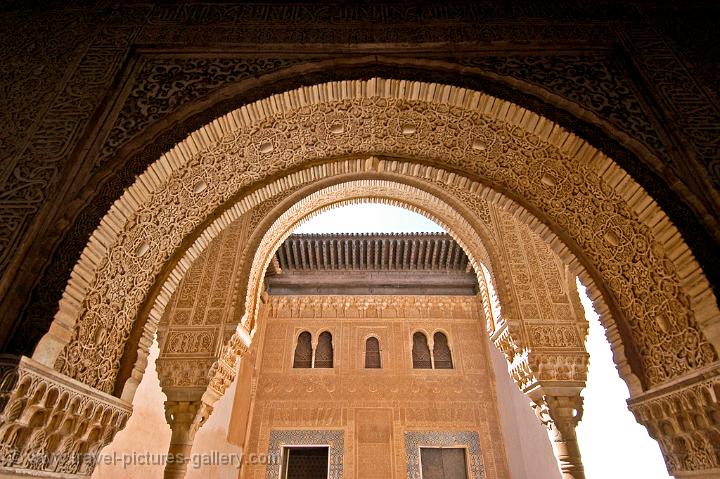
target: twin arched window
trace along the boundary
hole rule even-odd
[[[453,369],[452,356],[449,347],[447,337],[443,332],[436,332],[433,336],[433,350],[431,354],[426,335],[420,331],[413,333],[412,361],[413,360],[413,369]]]
[[[433,336],[433,342],[432,355],[425,333],[417,331],[413,335],[412,358],[414,369],[452,369],[453,365],[451,352],[449,346],[447,336],[441,332],[436,332]],[[331,332],[323,331],[318,338],[318,343],[313,351],[312,334],[304,330],[298,337],[294,355],[293,368],[332,368],[334,357]],[[365,356],[364,367],[368,369],[378,369],[382,367],[380,346],[379,341],[376,337],[368,337],[365,342]]]
[[[295,351],[293,363],[293,368],[333,368],[333,357],[332,334],[326,331],[320,334],[317,345],[313,355],[312,337],[311,333],[304,331],[299,335]]]

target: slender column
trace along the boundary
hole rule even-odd
[[[565,395],[545,395],[535,400],[534,409],[537,416],[548,429],[563,478],[564,479],[584,479],[585,475],[575,429],[582,416],[583,408],[583,401],[579,389],[575,394]]]
[[[165,413],[166,419],[171,428],[171,437],[168,454],[168,461],[165,468],[164,479],[181,479],[185,477],[195,435],[198,430],[207,419],[212,411],[212,407],[200,401],[165,401]]]

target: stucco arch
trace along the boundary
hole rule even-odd
[[[715,362],[717,355],[700,330],[716,345],[718,317],[717,303],[699,266],[676,230],[650,197],[616,164],[583,141],[537,115],[480,93],[441,85],[412,82],[375,80],[324,84],[271,97],[228,114],[195,133],[151,166],[113,207],[91,239],[71,278],[53,326],[38,348],[35,357],[74,378],[105,391],[113,390],[118,360],[138,310],[160,268],[211,213],[234,197],[282,172],[299,168],[323,159],[369,152],[413,159],[420,165],[439,165],[490,186],[525,207],[527,223],[542,223],[557,235],[606,287],[611,305],[623,317],[643,360],[643,387],[653,387]],[[112,317],[116,328],[102,345],[86,344],[85,328],[98,329]],[[630,276],[649,280],[636,285],[619,270],[633,250],[641,252],[642,259]],[[117,291],[135,291],[130,298],[117,298]],[[117,268],[126,273],[119,278]]]
[[[479,265],[484,263],[489,271],[498,270],[497,278],[489,273],[503,299],[508,318],[519,318],[518,308],[511,293],[505,269],[501,267],[500,255],[496,250],[494,234],[483,221],[488,221],[462,204],[460,200],[417,178],[404,178],[402,182],[388,180],[397,176],[375,172],[372,179],[345,181],[347,175],[330,176],[319,181],[308,181],[300,188],[292,179],[284,182],[290,194],[283,196],[282,192],[276,192],[280,201],[273,202],[273,196],[266,200],[274,204],[271,209],[263,212],[263,217],[246,240],[243,250],[252,252],[251,257],[243,260],[234,287],[234,323],[240,326],[238,333],[246,337],[257,328],[258,309],[263,291],[264,274],[277,248],[297,226],[326,210],[353,203],[372,202],[396,205],[419,213],[444,226],[468,252],[477,274],[482,274]],[[164,318],[166,303],[177,285],[168,278],[149,315],[153,318]],[[211,387],[223,387],[222,376],[232,371],[236,352],[227,344],[217,371],[218,382],[211,381]],[[129,400],[144,369],[144,362],[139,360],[130,379],[124,388],[123,397]],[[247,214],[243,208],[229,210],[216,221],[227,226]],[[182,277],[185,273],[185,266],[192,261],[187,256],[175,266],[169,278]],[[145,324],[145,336],[152,337],[158,323],[151,321]],[[187,252],[199,255],[206,243],[197,241]],[[246,347],[247,342],[235,337],[228,342]],[[206,229],[208,235],[219,233],[224,227]],[[216,397],[223,393],[219,388],[208,397]],[[140,350],[137,356],[142,359],[147,352]],[[447,188],[452,191],[452,185],[448,183]],[[207,236],[207,242],[214,241]],[[445,195],[445,200],[438,198]]]
[[[483,221],[481,212],[469,209],[470,198],[465,198],[466,203],[452,194],[458,183],[467,185],[464,178],[456,176],[446,182],[444,192],[426,180],[441,176],[447,180],[450,173],[435,169],[429,169],[415,176],[403,176],[375,171],[373,177],[360,180],[343,181],[343,174],[305,183],[303,187],[293,180],[282,181],[290,194],[281,198],[270,210],[263,213],[264,217],[248,238],[244,250],[254,252],[252,258],[244,262],[235,285],[235,321],[238,326],[238,334],[230,339],[218,361],[215,379],[211,379],[206,400],[213,400],[224,393],[222,377],[232,370],[236,358],[242,351],[232,349],[234,344],[244,349],[248,343],[240,337],[248,338],[251,332],[260,329],[257,322],[260,299],[264,292],[263,284],[264,274],[280,244],[301,224],[324,211],[348,204],[374,202],[396,205],[424,215],[444,227],[465,250],[479,280],[486,281],[483,269],[487,269],[489,278],[495,285],[504,313],[496,318],[498,328],[489,331],[498,347],[505,353],[518,386],[522,389],[538,382],[527,362],[533,358],[523,337],[523,321],[511,290],[507,271],[496,245],[498,231],[490,231],[490,225]],[[617,345],[616,356],[621,373],[631,387],[640,384],[626,365],[622,345]],[[228,225],[245,214],[243,209],[231,209],[215,221],[221,224]],[[156,301],[152,316],[162,317],[165,302]],[[374,157],[358,164],[375,164],[381,171],[383,162]],[[180,271],[185,263],[181,260],[172,276],[183,276]],[[132,380],[125,389],[124,396],[129,395],[133,387]],[[607,310],[600,299],[596,304],[601,311]],[[578,355],[578,348],[567,351],[573,355]],[[605,319],[610,325],[613,321],[606,312]],[[222,227],[216,229],[208,228],[207,233],[220,231]],[[194,245],[196,251],[201,250],[202,245]],[[568,289],[569,293],[575,289],[573,283]],[[483,200],[487,207],[496,207]],[[585,349],[580,342],[581,355]]]
[[[465,240],[455,235],[462,245],[471,245],[477,258],[488,267],[489,276],[504,298],[503,310],[506,318],[519,318],[518,308],[510,291],[506,268],[495,266],[500,255],[496,250],[494,233],[490,229],[487,209],[492,206],[483,197],[487,192],[478,184],[436,168],[423,167],[419,169],[411,163],[373,157],[349,161],[342,161],[320,165],[282,178],[236,203],[208,226],[174,266],[153,301],[137,352],[138,359],[126,356],[124,363],[127,368],[134,362],[134,368],[127,383],[123,388],[122,397],[129,400],[144,371],[147,348],[179,282],[190,266],[214,239],[225,229],[248,214],[261,214],[262,218],[253,229],[242,250],[254,257],[244,261],[233,288],[234,294],[234,323],[253,328],[262,288],[262,276],[277,246],[297,226],[328,209],[350,203],[372,201],[401,206],[425,216],[443,226],[452,233],[457,229]],[[220,373],[232,371],[232,352]],[[618,364],[625,364],[624,353],[618,345]],[[457,196],[464,188],[471,192],[462,200]],[[600,311],[608,310],[600,298],[596,303]],[[442,188],[430,180],[441,178]],[[375,165],[376,169],[367,170],[368,165]],[[264,204],[270,204],[271,208],[261,209]],[[626,366],[623,371],[631,374]],[[386,167],[394,171],[385,171]]]
[[[493,246],[486,246],[492,236],[486,231],[479,234],[474,226],[451,206],[426,191],[410,186],[383,180],[360,180],[351,182],[339,183],[314,193],[297,202],[292,197],[287,203],[294,204],[282,213],[269,227],[260,229],[251,243],[260,245],[251,264],[240,276],[249,276],[246,289],[240,285],[236,285],[238,298],[243,303],[236,306],[245,314],[243,321],[248,330],[254,328],[259,300],[263,290],[263,276],[277,248],[296,228],[309,219],[328,210],[353,203],[374,202],[399,206],[427,217],[445,228],[466,251],[475,270],[480,272],[479,265],[483,261],[491,272],[495,271],[493,258],[497,258],[497,253],[491,253]],[[499,289],[503,298],[507,300],[508,310],[515,310],[511,296],[507,292],[506,280],[500,282]],[[475,224],[478,224],[477,218],[473,218]],[[484,242],[481,238],[488,238]]]

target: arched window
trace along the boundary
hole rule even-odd
[[[312,353],[311,334],[305,330],[299,335],[294,356],[293,368],[312,368]]]
[[[452,369],[453,367],[452,359],[446,335],[441,332],[436,332],[433,337],[434,343],[433,349],[434,369]]]
[[[321,333],[318,339],[318,342],[315,353],[315,357],[314,368],[333,368],[333,358],[332,335],[326,331]]]
[[[377,338],[373,337],[369,337],[366,341],[365,348],[365,368],[381,368],[381,359],[379,342]]]
[[[413,346],[412,350],[413,368],[416,369],[431,369],[432,367],[430,352],[426,336],[421,332],[416,332],[413,336]]]

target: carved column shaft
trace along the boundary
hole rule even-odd
[[[195,435],[201,426],[206,422],[213,410],[212,405],[221,398],[235,377],[237,369],[237,361],[246,353],[251,342],[250,333],[240,324],[208,371],[204,371],[200,365],[199,374],[193,375],[199,380],[190,384],[181,384],[173,379],[173,363],[178,358],[159,358],[158,365],[160,384],[168,399],[165,403],[165,413],[166,419],[171,428],[171,437],[168,458],[164,474],[164,479],[181,479],[185,477]]]
[[[195,435],[198,430],[207,419],[212,411],[212,407],[200,401],[165,401],[165,413],[166,419],[171,428],[171,438],[168,453],[168,461],[165,468],[164,479],[181,479],[185,477]]]
[[[557,457],[562,475],[564,479],[584,479],[585,475],[575,429],[582,416],[583,406],[583,401],[578,389],[577,394],[569,396],[544,396],[535,406],[535,412],[548,429],[553,442],[553,447]]]

